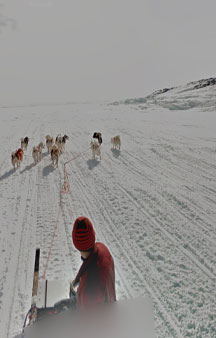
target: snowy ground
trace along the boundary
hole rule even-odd
[[[72,246],[71,235],[73,221],[77,216],[86,215],[91,219],[95,227],[98,240],[104,242],[110,249],[115,259],[117,293],[118,299],[148,294],[152,297],[154,304],[157,338],[182,337],[216,337],[216,175],[216,120],[215,109],[194,108],[189,110],[170,110],[166,103],[166,108],[152,103],[148,105],[95,105],[91,104],[5,108],[0,108],[0,142],[1,146],[0,163],[0,215],[1,219],[0,238],[0,338],[11,338],[21,329],[24,317],[30,305],[35,248],[41,247],[40,276],[44,271],[60,203],[62,207],[53,249],[47,272],[47,279],[69,279],[74,277],[81,263],[79,255]],[[55,136],[59,133],[67,133],[70,138],[66,145],[66,149],[60,160],[59,169],[52,168],[49,156],[45,149],[43,159],[37,166],[33,165],[31,155],[32,147],[42,141],[47,133]],[[26,135],[30,137],[30,143],[20,169],[14,172],[10,162],[10,153],[18,147],[20,138]],[[89,146],[90,139],[94,131],[101,131],[103,136],[102,161],[92,161]],[[80,155],[68,165],[70,188],[70,195],[62,195],[60,191],[63,183],[63,163],[76,155]],[[110,137],[121,134],[122,144],[121,152],[111,149]]]

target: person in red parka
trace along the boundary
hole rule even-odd
[[[74,245],[81,253],[81,258],[83,262],[79,271],[73,283],[73,287],[75,287],[79,284],[76,295],[78,308],[85,308],[89,306],[106,303],[110,303],[116,301],[115,282],[115,278],[114,261],[107,247],[103,244],[99,242],[95,242],[95,233],[91,221],[85,217],[78,217],[73,225],[72,237]]]

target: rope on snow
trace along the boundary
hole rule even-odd
[[[51,255],[52,249],[54,244],[54,240],[56,235],[58,225],[62,207],[62,200],[59,205],[59,207],[56,221],[54,229],[54,232],[52,237],[48,255],[44,271],[42,277],[42,279],[46,280],[46,275]],[[64,182],[62,187],[61,192],[62,193],[68,194],[70,190],[69,180],[68,175],[68,173],[66,169],[66,165],[72,161],[76,159],[86,153],[87,151],[80,153],[64,163]]]

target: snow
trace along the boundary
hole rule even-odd
[[[0,215],[1,219],[0,242],[0,338],[11,338],[21,330],[25,315],[30,306],[33,275],[35,248],[41,248],[40,276],[43,275],[54,231],[57,227],[46,275],[48,279],[70,279],[74,277],[81,263],[79,254],[72,245],[71,234],[74,219],[84,214],[91,219],[96,230],[97,240],[105,243],[110,249],[115,260],[117,296],[119,300],[148,294],[154,302],[155,325],[158,338],[181,337],[216,337],[216,223],[216,139],[215,88],[211,87],[180,93],[179,89],[164,93],[150,102],[111,105],[105,104],[84,104],[46,105],[0,108],[1,123],[0,128],[1,153],[0,158]],[[33,146],[45,141],[45,136],[49,134],[55,137],[58,133],[70,135],[60,159],[59,168],[53,168],[47,151],[43,149],[43,160],[34,167],[31,155]],[[20,138],[30,136],[30,142],[20,168],[14,172],[10,160],[11,153],[20,146]],[[89,147],[93,131],[102,131],[103,141],[101,151],[102,161],[93,160]],[[75,157],[67,166],[70,188],[69,194],[61,194],[64,177],[63,163]],[[177,100],[179,106],[185,106],[196,94],[198,103],[195,108],[185,110],[169,108]],[[120,151],[111,149],[110,138],[117,135],[121,136],[122,147]],[[55,222],[60,208],[59,222]]]

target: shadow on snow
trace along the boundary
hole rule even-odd
[[[120,150],[112,148],[111,150],[113,154],[114,157],[117,158],[119,157],[121,152],[120,151]]]
[[[8,178],[9,177],[14,173],[15,173],[16,169],[15,171],[13,168],[11,169],[3,174],[4,175],[0,176],[0,181],[1,181]]]
[[[47,176],[55,170],[55,169],[52,164],[51,164],[47,165],[47,166],[43,168],[43,176]]]
[[[26,166],[22,171],[20,171],[21,174],[28,170],[29,170],[33,169],[31,168],[35,166],[34,163],[30,163],[32,164]]]
[[[101,162],[95,159],[89,159],[87,162],[88,165],[88,169],[91,170],[95,168],[95,167]]]
[[[43,158],[49,155],[49,154],[48,150],[46,153],[45,151],[42,155]]]

